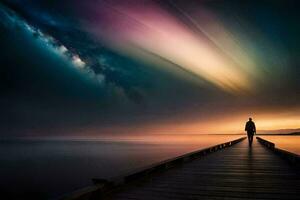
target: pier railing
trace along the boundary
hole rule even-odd
[[[300,156],[296,154],[279,148],[275,147],[275,144],[262,138],[258,137],[255,138],[259,141],[257,142],[259,142],[266,147],[271,150],[275,153],[277,154],[288,161],[293,165],[295,165],[299,166],[300,164]]]
[[[241,138],[231,141],[219,144],[206,148],[188,153],[174,158],[168,159],[134,171],[121,176],[116,177],[109,180],[96,178],[92,179],[94,185],[74,192],[59,199],[62,200],[89,200],[100,199],[108,194],[114,190],[125,184],[147,178],[152,175],[180,165],[184,163],[189,162],[195,159],[200,158],[209,154],[231,146],[235,144],[240,142],[246,138],[241,136]]]

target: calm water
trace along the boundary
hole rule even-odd
[[[280,148],[297,154],[300,155],[300,136],[260,136],[263,138],[274,143],[277,148]]]
[[[60,141],[56,140],[22,140],[0,141],[0,175],[1,179],[0,184],[0,191],[2,195],[11,196],[11,199],[23,199],[26,197],[34,195],[40,199],[47,199],[57,197],[61,195],[92,184],[91,178],[108,178],[120,175],[140,167],[189,152],[241,137],[242,136],[209,136],[156,136],[137,140],[117,141],[76,141],[66,140]]]

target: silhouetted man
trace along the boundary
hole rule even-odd
[[[249,141],[249,145],[252,145],[253,140],[253,136],[255,132],[256,134],[256,129],[255,124],[252,120],[252,118],[249,118],[249,121],[247,122],[245,127],[245,131],[247,131],[248,141]]]

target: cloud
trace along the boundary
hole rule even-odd
[[[247,63],[242,60],[240,64],[226,58],[224,52],[216,50],[213,44],[204,36],[196,33],[175,17],[160,7],[152,1],[148,1],[131,4],[120,1],[114,1],[110,3],[100,3],[96,5],[87,3],[86,9],[83,15],[86,19],[83,23],[87,30],[93,34],[104,43],[108,42],[111,47],[116,49],[125,54],[134,56],[146,60],[140,52],[143,51],[172,63],[193,74],[228,92],[247,92],[253,89],[253,84],[249,78],[257,74],[253,74],[246,73],[243,68]],[[161,67],[165,66],[160,62]],[[210,23],[216,23],[214,20]]]

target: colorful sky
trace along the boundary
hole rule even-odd
[[[286,1],[268,0],[253,1],[189,0],[102,0],[72,1],[6,0],[0,5],[1,79],[1,112],[0,137],[31,136],[65,136],[96,137],[118,135],[237,133],[243,132],[244,124],[248,117],[252,116],[259,130],[295,129],[300,128],[300,59],[299,37],[300,33],[299,18],[299,2],[290,0]]]

